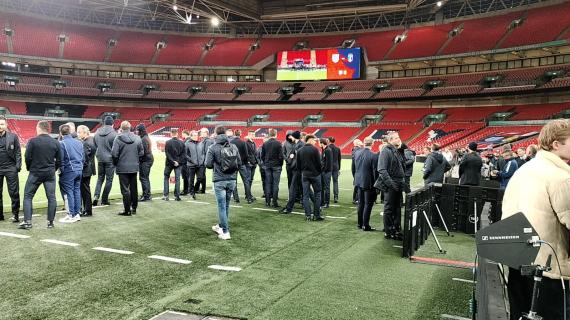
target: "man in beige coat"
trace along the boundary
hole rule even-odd
[[[506,189],[503,201],[503,219],[519,212],[523,212],[543,241],[550,243],[558,255],[561,267],[557,265],[555,256],[549,246],[545,245],[541,247],[535,263],[544,266],[549,255],[552,255],[552,272],[546,273],[541,285],[540,296],[538,302],[538,312],[545,320],[552,319],[563,319],[563,294],[560,277],[566,279],[566,295],[570,298],[567,279],[570,279],[570,167],[567,163],[570,158],[570,120],[556,120],[550,122],[543,127],[538,138],[540,150],[534,158],[515,172]],[[511,309],[511,319],[519,319],[523,312],[529,312],[532,294],[532,278],[523,277],[518,270],[510,269],[508,286]]]

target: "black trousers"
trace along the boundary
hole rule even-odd
[[[353,193],[353,202],[355,202],[359,199],[358,192],[358,187],[354,186]]]
[[[306,217],[310,217],[312,212],[314,217],[320,217],[321,196],[322,192],[322,187],[321,185],[322,181],[320,176],[312,177],[302,176],[303,194],[303,205]],[[313,205],[313,210],[311,210],[311,196],[314,192]]]
[[[81,198],[82,202],[83,212],[87,214],[92,214],[92,199],[91,195],[90,186],[91,176],[87,176],[89,177],[82,177],[80,189]]]
[[[532,294],[533,288],[533,278],[521,276],[520,271],[516,269],[509,268],[508,287],[507,285],[510,305],[510,320],[517,320],[521,317],[523,313],[528,313],[531,307]],[[563,294],[561,282],[562,281],[543,277],[539,289],[539,294],[537,302],[537,312],[545,320],[558,320],[563,319]],[[567,308],[567,314],[570,314],[570,293],[569,282],[565,281]]]
[[[181,164],[181,170],[182,190],[182,194],[188,194],[190,189],[189,182],[189,167],[186,165]]]
[[[281,173],[282,171],[282,167],[269,167],[265,169],[266,180],[265,183],[266,187],[265,189],[266,203],[272,200],[274,204],[278,201],[279,186]]]
[[[259,170],[261,178],[263,193],[263,195],[266,195],[266,183],[265,185],[266,178],[265,173],[265,168],[260,166],[260,170]]]
[[[139,179],[141,184],[142,190],[142,196],[147,199],[151,199],[151,193],[150,178],[149,180],[150,173],[154,160],[150,160],[148,161],[140,162],[139,167]]]
[[[123,200],[124,212],[131,212],[131,209],[136,211],[138,204],[138,194],[137,177],[137,173],[122,173],[118,174],[119,178],[121,192]]]
[[[199,171],[199,167],[195,166],[185,166],[185,168],[183,168],[183,176],[184,174],[184,170],[186,170],[187,177],[184,181],[185,185],[183,189],[185,194],[195,194],[196,192],[195,185],[198,172]]]
[[[376,200],[377,196],[375,189],[367,189],[359,188],[358,192],[359,200],[357,212],[358,218],[358,228],[370,228],[370,219],[372,210]]]
[[[334,200],[338,200],[339,194],[339,187],[338,180],[340,172],[339,170],[333,170],[332,173],[333,191],[334,196]]]
[[[108,199],[112,186],[115,171],[115,167],[113,163],[105,162],[98,162],[98,170],[97,168],[98,178],[94,195],[94,199],[98,200],[101,196],[101,203],[108,203],[110,199]],[[101,189],[104,181],[105,185],[103,190],[102,197],[101,194]]]
[[[402,191],[395,191],[394,189],[390,189],[384,193],[384,223],[385,233],[391,235],[395,234],[401,230],[401,213]]]
[[[205,193],[206,187],[206,167],[204,166],[199,166],[197,170],[196,177],[197,175],[197,181],[194,187],[195,194],[196,193]]]
[[[322,182],[322,205],[325,205],[330,204],[330,184],[332,175],[332,171],[330,172],[324,172],[321,174]]]
[[[1,171],[0,174],[0,216],[3,216],[3,185],[4,179],[6,179],[8,192],[11,200],[11,211],[13,215],[18,215],[20,208],[19,180],[18,173],[16,170],[10,170],[8,171]]]
[[[295,203],[296,202],[299,195],[298,190],[296,186],[301,183],[301,174],[302,173],[297,170],[293,170],[292,173],[291,180],[291,184],[289,188],[289,192],[288,201],[286,205],[286,208],[288,212],[292,211]]]
[[[288,188],[291,188],[292,178],[293,173],[291,168],[290,165],[286,165],[286,172]]]

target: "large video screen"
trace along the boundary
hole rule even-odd
[[[361,52],[360,48],[351,48],[349,49],[327,49],[294,51],[283,51],[278,53],[277,58],[277,81],[323,80],[360,79],[360,73]]]

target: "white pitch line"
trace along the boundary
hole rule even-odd
[[[300,215],[305,215],[305,213],[303,212],[292,212],[293,214]]]
[[[113,253],[123,254],[127,255],[134,254],[134,252],[130,251],[114,249],[110,248],[100,247],[96,247],[91,249],[101,251]]]
[[[148,256],[148,258],[172,262],[182,264],[190,264],[191,262],[192,261],[181,259],[168,257],[156,255],[150,255],[152,256]]]
[[[470,318],[467,318],[458,316],[443,314],[441,314],[441,318],[443,319],[458,320],[470,320]]]
[[[232,267],[217,265],[209,265],[208,268],[216,270],[226,271],[237,272],[241,271],[241,268],[237,267]]]
[[[100,205],[98,206],[94,206],[93,209],[96,209],[108,207],[110,205]]]
[[[12,237],[14,238],[25,239],[30,238],[30,236],[17,234],[5,232],[0,232],[0,236]]]
[[[43,239],[39,241],[49,243],[55,244],[67,246],[76,247],[81,245],[77,243],[73,243],[64,241],[55,240],[51,239]]]
[[[335,204],[331,204],[328,206],[333,207],[341,207],[341,205]]]
[[[458,278],[452,278],[453,281],[455,281],[469,283],[471,284],[476,283],[475,281],[466,279]]]
[[[394,248],[398,248],[403,249],[403,246],[399,245],[393,245]]]
[[[33,214],[32,217],[41,217],[41,215],[39,214]]]
[[[323,217],[333,219],[347,219],[347,217],[343,217],[331,216],[326,215]]]
[[[67,211],[65,210],[59,210],[61,211],[56,211],[56,214],[63,213],[67,213]]]
[[[202,204],[206,205],[210,205],[212,203],[206,202],[191,200],[190,200],[185,202],[191,203]]]
[[[262,208],[251,208],[254,210],[265,211],[276,212],[279,210],[274,209]]]
[[[237,205],[230,205],[230,207],[235,208],[243,208],[243,206]]]

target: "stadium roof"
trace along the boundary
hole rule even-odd
[[[237,1],[225,0],[25,0],[0,0],[0,11],[23,14],[31,17],[43,17],[71,22],[159,31],[185,32],[237,35],[272,35],[307,34],[329,32],[352,32],[384,28],[408,26],[412,24],[481,14],[518,7],[540,2],[557,3],[562,1],[552,0],[359,0],[243,0]]]

